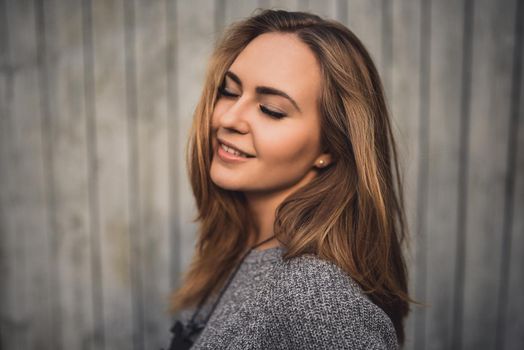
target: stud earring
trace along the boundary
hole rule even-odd
[[[319,160],[318,164],[319,162],[319,166],[323,167],[325,162],[323,161],[325,160],[320,159],[322,160]]]

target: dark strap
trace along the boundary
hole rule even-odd
[[[185,328],[181,322],[177,320],[171,329],[171,333],[173,334],[170,345],[168,350],[188,350],[193,344],[191,337],[195,334],[201,331],[205,327],[202,325],[197,325],[194,327],[189,327]]]

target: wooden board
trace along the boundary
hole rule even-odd
[[[222,10],[217,3],[216,10],[217,16],[216,14],[217,21],[222,24],[222,28],[231,23],[238,20],[244,19],[250,16],[259,6],[258,1],[254,0],[243,1],[241,0],[225,0],[222,6]]]
[[[141,286],[140,299],[134,303],[142,309],[141,329],[136,331],[143,333],[141,347],[145,349],[158,349],[165,346],[169,336],[168,298],[170,291],[169,260],[169,233],[169,194],[168,167],[169,163],[168,142],[168,118],[167,107],[167,57],[166,52],[167,44],[166,5],[164,1],[134,2],[133,49],[128,52],[134,62],[133,80],[128,83],[136,85],[132,88],[136,90],[134,109],[136,114],[135,139],[136,164],[133,171],[135,175],[136,201],[135,214],[138,219],[134,237],[135,245],[134,255],[141,258],[136,263]]]
[[[50,349],[55,348],[58,328],[53,310],[57,300],[50,284],[53,268],[50,253],[51,249],[49,217],[49,193],[46,188],[51,179],[47,160],[49,141],[46,137],[48,132],[44,108],[45,98],[42,93],[42,89],[45,85],[45,73],[42,69],[43,55],[41,25],[42,14],[32,1],[7,1],[9,57],[10,67],[8,71],[7,91],[9,98],[8,107],[5,111],[5,130],[9,135],[9,145],[7,149],[8,163],[1,166],[9,167],[8,177],[9,185],[7,200],[2,206],[7,220],[6,228],[10,231],[9,249],[15,259],[9,263],[16,265],[10,271],[16,274],[6,281],[13,283],[15,295],[10,300],[11,304],[6,311],[13,310],[5,324],[10,328],[5,333],[7,345],[26,349],[35,348]]]
[[[53,202],[50,214],[54,236],[51,244],[54,250],[51,261],[55,265],[52,274],[54,295],[59,299],[53,312],[60,327],[56,347],[64,349],[83,348],[93,343],[94,339],[92,262],[91,229],[91,216],[88,199],[89,179],[87,151],[86,113],[84,65],[84,27],[80,1],[55,0],[46,2],[43,11],[45,27],[45,70],[47,74],[47,93],[49,120],[49,129],[46,136],[50,145],[49,165],[52,169],[53,179],[49,189],[52,193]]]
[[[431,305],[425,311],[423,316],[425,327],[420,327],[416,335],[419,343],[424,343],[427,349],[452,349],[452,338],[454,334],[457,252],[457,237],[463,234],[459,229],[459,206],[461,193],[460,178],[463,167],[462,161],[463,129],[464,121],[467,116],[463,115],[464,99],[464,84],[469,84],[463,73],[464,9],[464,1],[449,1],[431,2],[430,14],[429,61],[429,112],[428,129],[429,133],[427,143],[428,150],[426,223],[425,270],[420,272],[425,284],[424,301]]]
[[[183,269],[180,256],[182,249],[181,244],[182,230],[180,220],[180,208],[183,206],[179,199],[179,189],[180,176],[184,174],[183,158],[180,158],[179,143],[181,144],[178,135],[180,129],[178,113],[179,103],[178,83],[177,79],[178,75],[178,44],[176,35],[177,31],[178,18],[177,11],[177,3],[173,1],[166,1],[165,15],[166,17],[166,88],[167,140],[168,147],[167,166],[169,186],[167,190],[169,197],[168,209],[169,231],[169,241],[163,243],[168,247],[169,251],[168,274],[170,287],[172,291],[180,285],[180,277]],[[171,321],[168,326],[171,327]]]
[[[264,6],[268,8],[278,9],[282,9],[290,11],[295,11],[299,9],[300,4],[300,0],[267,0],[267,5]]]
[[[333,0],[321,1],[323,0],[311,0],[307,1],[300,1],[297,10],[302,11],[311,12],[320,16],[324,18],[331,19],[337,19],[337,14],[338,6],[337,1]]]
[[[516,28],[514,52],[513,57],[513,74],[511,116],[508,144],[508,169],[506,190],[507,201],[508,221],[506,242],[502,256],[506,260],[502,274],[507,274],[507,279],[502,279],[500,287],[502,298],[498,311],[499,315],[498,323],[498,343],[502,349],[515,350],[524,348],[524,299],[521,294],[524,287],[524,279],[522,275],[522,266],[524,266],[524,217],[522,213],[524,206],[524,77],[524,27],[521,20]],[[516,19],[524,18],[524,4],[519,3],[515,12]]]
[[[391,30],[385,30],[384,26],[388,24],[391,20],[388,6],[384,6],[383,1],[379,0],[355,0],[347,2],[346,8],[347,12],[345,24],[362,42],[370,54],[377,68],[385,86],[388,86],[390,77],[388,73],[390,62],[385,62],[391,59],[388,49],[391,44]]]
[[[409,273],[409,292],[416,299],[424,299],[424,281],[420,272],[424,265],[425,255],[424,209],[425,201],[424,193],[427,179],[425,171],[427,152],[424,143],[427,139],[427,103],[427,63],[423,61],[423,53],[421,45],[427,34],[422,26],[423,6],[422,2],[418,0],[411,0],[402,2],[395,2],[391,10],[392,16],[392,29],[388,32],[383,26],[383,35],[391,35],[392,45],[392,57],[390,62],[387,58],[387,45],[383,44],[383,52],[381,56],[381,64],[385,86],[391,113],[392,125],[398,148],[400,165],[404,182],[405,207],[410,237],[410,250],[405,252]],[[413,311],[406,322],[406,349],[419,349],[419,333],[424,330],[419,318],[424,315],[424,310],[419,308],[412,308]],[[383,16],[387,15],[388,11],[385,7]],[[392,73],[388,84],[388,72]],[[382,42],[388,42],[383,37]]]
[[[502,255],[505,202],[505,176],[507,169],[508,138],[511,100],[512,63],[514,44],[516,1],[508,0],[495,3],[491,1],[479,1],[474,3],[473,14],[472,61],[471,70],[471,101],[467,160],[468,168],[466,180],[467,187],[465,227],[466,239],[463,298],[463,311],[461,344],[465,348],[496,348],[495,337],[497,314],[499,279]]]
[[[97,219],[95,231],[100,250],[101,278],[101,295],[96,297],[101,301],[103,323],[96,323],[97,347],[112,349],[131,349],[139,336],[136,321],[136,270],[135,257],[131,255],[131,233],[136,227],[131,228],[130,209],[134,191],[130,182],[130,173],[133,169],[130,139],[130,119],[128,115],[126,95],[126,58],[124,8],[124,1],[92,1],[92,23],[94,74],[94,133],[96,149],[92,150],[96,163],[96,184],[93,189],[96,193],[96,213]]]
[[[12,127],[11,103],[13,88],[13,72],[11,60],[10,35],[10,24],[7,1],[0,0],[0,64],[1,68],[0,73],[0,272],[3,277],[2,286],[8,286],[0,289],[0,349],[17,348],[21,347],[22,337],[19,328],[19,317],[16,310],[18,297],[20,289],[20,280],[17,266],[15,262],[17,258],[15,250],[16,246],[16,234],[14,225],[12,204],[16,187],[15,178],[13,143],[11,135]]]

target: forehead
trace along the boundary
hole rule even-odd
[[[320,90],[320,69],[313,53],[308,46],[299,39],[294,33],[265,33],[252,40],[237,57],[229,69],[239,76],[246,88],[263,85],[272,87],[282,90],[298,100],[317,98]]]

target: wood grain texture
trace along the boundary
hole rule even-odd
[[[403,178],[407,223],[410,233],[411,250],[406,252],[406,258],[409,271],[409,291],[415,299],[423,302],[425,298],[424,286],[425,236],[424,225],[425,187],[425,164],[426,151],[424,142],[428,139],[423,137],[426,131],[427,117],[425,87],[424,83],[427,78],[421,48],[423,41],[424,30],[422,26],[423,4],[421,0],[409,0],[411,1],[395,2],[391,11],[392,33],[383,29],[382,35],[391,36],[393,51],[391,60],[388,60],[386,38],[382,38],[382,44],[379,65],[389,101],[393,132],[397,142],[400,164]],[[424,309],[413,307],[413,311],[406,322],[406,349],[420,349],[421,331],[423,326]],[[391,71],[390,84],[387,83],[388,71]],[[383,8],[383,16],[387,16],[387,9]]]
[[[300,5],[302,2],[299,0],[268,0],[267,3],[267,8],[277,9],[281,9],[291,11],[295,11],[299,9]]]
[[[12,281],[16,286],[15,313],[9,322],[13,333],[10,337],[16,346],[29,349],[39,347],[46,349],[56,348],[58,324],[54,322],[55,318],[53,307],[56,300],[51,291],[52,270],[51,251],[49,216],[49,199],[47,189],[49,178],[46,148],[49,144],[46,138],[45,117],[43,106],[45,99],[42,94],[44,74],[42,65],[43,59],[41,28],[41,15],[33,1],[8,1],[7,6],[9,18],[10,69],[12,73],[9,108],[5,116],[10,137],[9,153],[9,163],[1,165],[10,167],[10,200],[5,204],[8,212],[12,240],[10,242],[15,257],[13,262],[16,266],[16,276]]]
[[[499,338],[500,348],[515,350],[524,348],[524,298],[522,292],[524,288],[524,279],[522,275],[522,266],[524,266],[524,217],[521,212],[524,207],[524,78],[524,26],[521,20],[516,26],[515,37],[515,50],[513,58],[512,106],[508,144],[508,167],[506,193],[508,198],[507,209],[510,213],[507,217],[508,221],[508,234],[506,248],[503,253],[508,265],[503,267],[508,271],[501,271],[508,275],[507,281],[501,280],[502,298],[498,311],[499,315]],[[517,20],[524,16],[524,4],[519,3],[515,12]]]
[[[179,219],[181,214],[180,209],[183,205],[179,198],[179,183],[184,172],[179,169],[184,169],[183,162],[179,148],[180,141],[178,133],[180,129],[178,109],[180,99],[178,87],[178,57],[177,28],[178,20],[177,3],[170,0],[166,0],[165,14],[166,20],[166,99],[167,127],[168,178],[169,186],[168,190],[169,200],[168,204],[169,236],[169,241],[163,243],[168,246],[169,252],[169,276],[170,286],[173,291],[181,285],[181,276],[183,268],[180,257],[182,249],[181,243],[182,231],[182,226]]]
[[[467,348],[481,348],[496,349],[495,336],[499,280],[502,246],[505,193],[505,177],[507,166],[508,139],[511,99],[512,61],[514,47],[515,19],[514,14],[516,2],[510,0],[502,2],[480,1],[474,2],[473,17],[472,62],[471,70],[471,115],[469,129],[466,217],[466,241],[464,282],[464,306],[462,347]]]
[[[130,142],[130,121],[128,116],[126,94],[126,59],[124,9],[124,1],[92,1],[93,56],[94,60],[95,128],[97,150],[95,154],[98,183],[96,188],[98,200],[97,206],[99,221],[97,231],[99,237],[100,247],[103,324],[96,325],[101,328],[98,332],[103,339],[102,346],[108,349],[132,348],[140,335],[135,333],[137,331],[135,302],[136,290],[135,260],[131,253],[131,230],[137,227],[131,228],[130,197],[135,192],[130,183],[130,178],[132,150]]]
[[[316,14],[324,18],[335,19],[337,18],[337,12],[338,8],[337,5],[338,5],[336,0],[328,0],[324,1],[320,0],[309,0],[307,1],[300,1],[298,6],[298,10],[301,11],[312,12],[310,13]]]
[[[462,91],[464,82],[462,69],[463,53],[464,1],[439,1],[431,3],[429,49],[430,64],[429,83],[428,160],[426,248],[426,292],[423,297],[431,306],[426,310],[425,323],[425,330],[421,330],[427,349],[448,349],[452,347],[454,305],[452,301],[455,295],[455,276],[457,244],[459,203],[461,128],[463,122],[462,107],[463,97]]]
[[[12,123],[11,104],[13,89],[13,71],[12,66],[9,29],[12,30],[8,14],[8,4],[6,0],[0,0],[0,64],[1,68],[0,73],[0,265],[3,285],[8,287],[0,289],[0,348],[4,349],[11,348],[17,348],[21,346],[22,337],[19,328],[20,322],[17,310],[20,287],[16,251],[16,234],[13,217],[13,203],[16,189],[14,180],[16,179],[13,164],[14,157],[12,135]]]
[[[258,0],[249,0],[245,1],[239,0],[224,0],[220,7],[217,3],[216,10],[216,14],[215,18],[221,23],[221,27],[223,28],[232,22],[240,20],[250,16],[258,7]]]
[[[81,5],[80,1],[70,1],[57,0],[46,2],[44,9],[45,31],[46,38],[45,43],[48,99],[49,129],[47,136],[50,143],[50,160],[53,176],[51,187],[53,194],[52,216],[54,259],[56,265],[53,278],[55,282],[54,290],[59,300],[54,311],[61,325],[57,348],[67,349],[84,348],[92,343],[95,335],[93,315],[91,256],[90,233],[90,214],[88,202],[88,172],[85,95],[83,33]]]
[[[158,349],[164,345],[169,336],[168,298],[170,290],[169,263],[169,247],[168,212],[169,206],[168,175],[168,144],[167,83],[166,42],[167,28],[165,12],[166,5],[164,1],[152,1],[148,2],[134,1],[134,19],[134,51],[129,53],[134,55],[135,62],[136,106],[137,163],[135,167],[138,200],[137,205],[136,255],[141,257],[137,267],[141,280],[141,298],[138,302],[143,314],[142,327],[139,331],[144,334],[143,349]]]
[[[382,79],[390,79],[384,75],[386,70],[385,53],[385,47],[384,43],[387,39],[383,30],[384,18],[386,14],[386,10],[383,4],[382,0],[356,0],[347,2],[346,8],[347,12],[345,25],[361,40],[370,54],[380,74]]]

